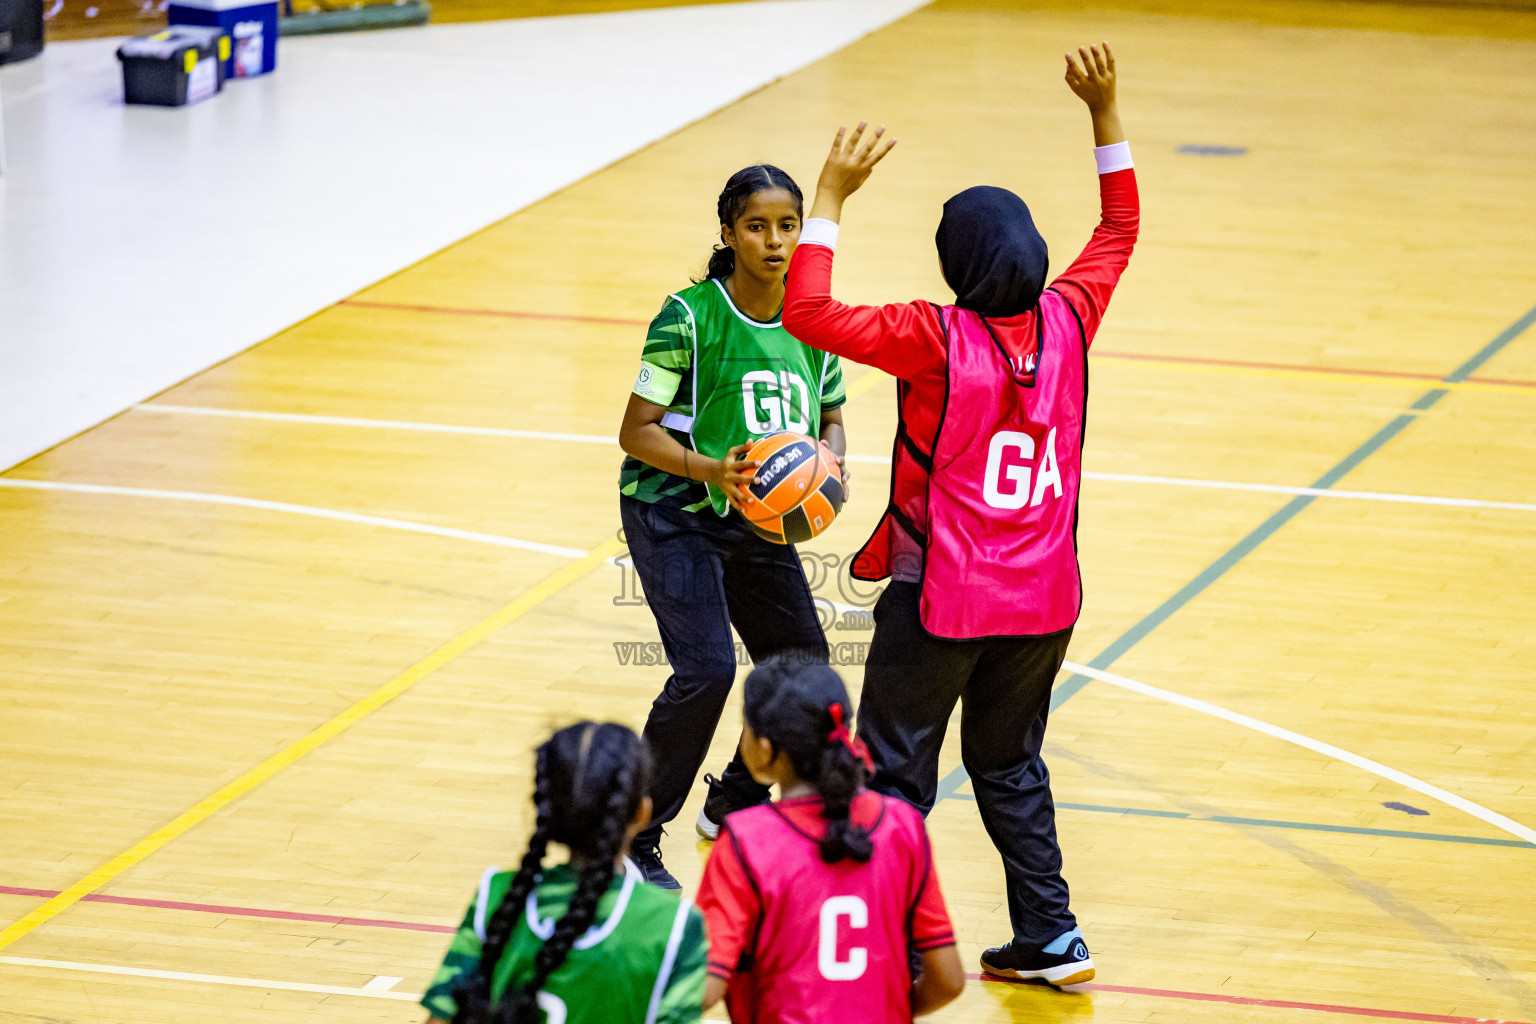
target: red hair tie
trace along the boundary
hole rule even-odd
[[[835,727],[827,737],[828,742],[841,742],[857,760],[862,761],[869,773],[873,774],[875,770],[872,758],[864,742],[856,738],[847,727],[844,721],[843,709],[840,704],[835,703],[828,707]]]

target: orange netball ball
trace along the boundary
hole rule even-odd
[[[829,527],[841,508],[844,495],[840,471],[835,458],[813,439],[797,432],[782,431],[765,436],[755,443],[747,453],[747,459],[761,463],[747,488],[755,500],[745,506],[744,515],[755,533],[775,543],[792,544],[810,540]]]

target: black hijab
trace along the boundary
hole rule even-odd
[[[1019,315],[1035,307],[1044,288],[1048,267],[1047,245],[1036,228],[1026,204],[1011,191],[989,186],[977,186],[958,193],[947,202],[935,237],[944,278],[957,295],[956,305],[994,319]]]

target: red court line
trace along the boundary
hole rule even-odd
[[[1292,1009],[1384,1019],[1429,1022],[1433,1024],[1527,1024],[1522,1022],[1340,1005],[1269,999],[1234,995],[1111,985],[1090,982],[1072,987],[1071,991],[1098,991],[1112,993],[1271,1008]],[[1043,985],[1043,982],[1025,982],[979,974],[967,974],[968,979],[994,983],[1018,985],[1022,984]]]
[[[1385,1019],[1427,1022],[1431,1024],[1529,1024],[1524,1022],[1455,1016],[1219,994],[1089,983],[1073,987],[1073,991],[1094,991],[1226,1004],[1302,1010]],[[115,896],[92,893],[82,901],[270,919],[382,928],[449,934],[458,930],[454,926],[207,904]],[[0,894],[52,898],[58,891],[0,885]],[[1040,982],[1024,982],[978,974],[967,974],[968,979],[1001,984],[1045,984]]]
[[[1439,374],[1327,366],[1321,367],[1312,365],[1253,361],[1111,351],[1104,349],[1095,349],[1094,354],[1113,358],[1151,362],[1214,366],[1234,368],[1261,369],[1374,376],[1382,378],[1437,382],[1443,380]]]
[[[1289,371],[1371,376],[1383,378],[1431,382],[1444,382],[1444,378],[1438,374],[1387,370],[1238,360],[1122,352],[1098,349],[1095,354],[1114,358],[1161,363],[1204,365],[1233,368],[1262,369]],[[1466,381],[1504,386],[1536,388],[1536,381],[1469,376]]]
[[[1471,376],[1466,379],[1473,382],[1508,386],[1525,387],[1536,387],[1536,381],[1494,378],[1478,376]]]
[[[83,902],[91,902],[270,919],[396,929],[440,933],[453,933],[458,929],[453,926],[275,910],[115,896],[93,893],[83,897]],[[58,895],[56,891],[5,886],[0,886],[0,894],[32,896],[48,899]]]
[[[1415,381],[1438,382],[1443,379],[1438,374],[1374,369],[1339,367],[1124,352],[1096,349],[1097,354],[1108,357],[1157,363],[1200,365],[1245,369],[1262,369],[1331,374],[1346,374]],[[549,321],[563,321],[631,326],[648,326],[649,320],[587,316],[566,314],[421,305],[347,299],[337,305],[412,312]],[[1536,388],[1536,381],[1500,379],[1473,376],[1468,378],[1469,382]]]
[[[1073,987],[1073,991],[1091,991],[1271,1008],[1292,1009],[1384,1019],[1426,1022],[1433,1024],[1530,1024],[1521,1022],[1316,1003],[1221,994],[1088,983]],[[458,930],[454,926],[207,904],[90,894],[83,901],[258,918],[395,929],[448,934]],[[0,885],[0,894],[51,898],[58,895],[57,891]],[[1024,982],[978,974],[967,974],[968,979],[1001,984],[1044,984],[1040,982]]]
[[[518,311],[461,308],[406,304],[347,299],[337,305],[416,312],[500,318],[608,324],[631,326],[648,326],[650,321],[646,320]]]

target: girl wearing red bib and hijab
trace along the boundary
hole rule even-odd
[[[1115,65],[1107,44],[1067,56],[1066,82],[1092,114],[1102,206],[1101,222],[1083,252],[1047,287],[1048,250],[1022,200],[1006,189],[969,188],[946,202],[936,239],[945,278],[957,301],[850,308],[829,294],[840,207],[895,143],[838,131],[789,278],[784,324],[809,345],[883,369],[898,378],[899,416],[888,510],[853,564],[854,577],[891,580],[877,606],[858,729],[879,767],[872,788],[907,799],[925,814],[936,800],[938,755],[954,704],[963,700],[963,757],[986,829],[1004,860],[1013,935],[981,957],[989,974],[1069,985],[1092,979],[1095,967],[1069,907],[1047,770],[1040,756],[1053,680],[1060,669],[1082,601],[1075,535],[1087,388],[1087,352],[1135,242],[1140,218],[1135,178],[1115,102]]]

